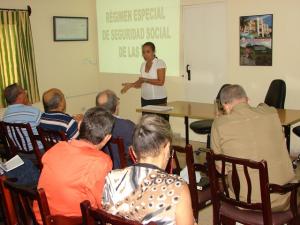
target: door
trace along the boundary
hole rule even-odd
[[[217,94],[219,89],[225,83],[226,69],[227,38],[226,29],[226,6],[225,2],[216,2],[214,3],[203,3],[196,5],[183,7],[183,38],[184,64],[183,68],[186,69],[186,66],[189,65],[191,80],[187,80],[187,72],[184,71],[185,77],[184,81],[185,89],[185,94],[186,100],[209,103],[213,102]]]

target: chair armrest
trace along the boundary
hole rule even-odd
[[[300,186],[300,182],[296,183],[290,183],[283,185],[271,184],[269,185],[270,193],[274,193],[285,194],[289,192],[291,192],[290,203],[290,208],[292,212],[294,218],[297,218],[298,216],[297,195],[298,189]]]
[[[271,184],[269,185],[270,193],[274,193],[285,194],[289,192],[296,191],[297,191],[297,190],[300,186],[300,182],[296,183],[290,183],[283,185]]]

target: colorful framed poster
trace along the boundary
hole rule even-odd
[[[273,57],[272,53],[273,31],[273,14],[267,14],[263,15],[243,16],[240,17],[240,66],[272,66],[272,61]]]

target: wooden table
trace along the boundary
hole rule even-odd
[[[180,101],[173,101],[175,102],[170,102],[166,105],[174,107],[173,109],[168,111],[159,112],[150,110],[145,110],[141,108],[137,109],[137,112],[146,112],[159,114],[163,114],[175,117],[180,117],[184,118],[186,144],[189,144],[189,118],[202,120],[203,119],[214,119],[215,113],[215,108],[214,104],[200,103],[196,102]],[[283,128],[284,126],[284,131],[288,150],[290,150],[290,141],[291,125],[296,124],[294,123],[300,122],[300,110],[279,109],[278,112]]]

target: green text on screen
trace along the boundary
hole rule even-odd
[[[167,75],[175,76],[179,76],[179,57],[180,17],[180,0],[97,0],[97,16],[99,59],[99,69],[101,73],[140,74],[140,66],[143,61],[141,50],[142,44],[148,41],[153,42],[156,46],[156,53],[157,57],[164,60],[167,65]]]

